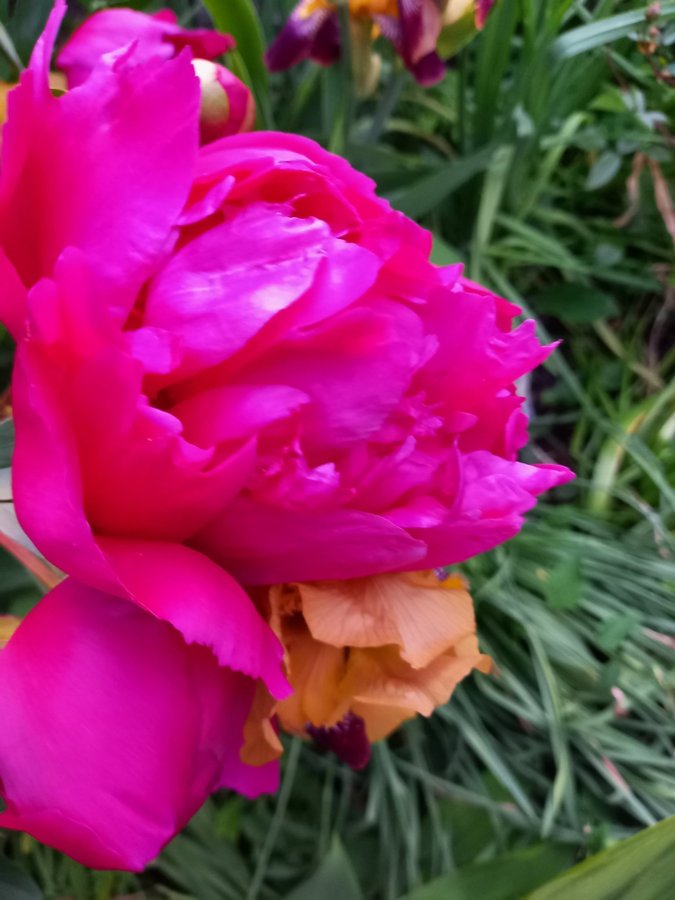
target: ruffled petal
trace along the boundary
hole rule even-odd
[[[429,717],[437,707],[447,702],[457,685],[476,668],[489,670],[489,660],[480,654],[475,639],[459,652],[440,655],[423,668],[417,669],[404,662],[394,648],[358,649],[351,654],[346,676],[342,686],[344,693],[353,698],[352,710],[365,719],[369,739],[376,741],[409,717],[411,711]],[[369,712],[372,705],[374,714],[373,729],[369,728]]]
[[[503,459],[485,451],[476,451],[466,455],[461,463],[465,487],[459,507],[448,513],[447,519],[434,527],[410,529],[411,534],[426,543],[428,550],[424,563],[425,567],[438,567],[460,562],[491,549],[515,536],[522,528],[525,514],[534,507],[539,494],[570,481],[575,475],[564,466],[549,464],[532,465]]]
[[[316,640],[338,647],[377,647],[394,644],[399,647],[401,658],[415,668],[423,667],[467,636],[476,632],[471,598],[461,580],[457,578],[441,583],[430,573],[383,575],[362,579],[299,585],[303,613],[311,634]]]
[[[220,362],[237,352],[277,314],[289,308],[311,288],[325,259],[329,260],[332,271],[349,273],[360,258],[368,265],[370,254],[334,238],[325,224],[315,219],[292,218],[266,205],[254,204],[241,214],[212,228],[183,247],[150,285],[144,316],[144,324],[180,333],[185,357],[181,372],[194,371]]]
[[[128,596],[144,609],[175,627],[188,644],[199,644],[209,648],[222,666],[263,681],[272,695],[278,698],[286,696],[290,690],[281,670],[283,650],[278,640],[260,616],[250,598],[230,575],[203,555],[183,545],[157,542],[99,538],[98,542]]]
[[[168,10],[153,16],[130,9],[109,9],[100,11],[89,17],[74,33],[60,52],[57,61],[58,67],[66,73],[70,89],[79,85],[87,79],[102,57],[135,41],[143,57],[158,60],[171,58],[184,47],[189,47],[195,57],[212,60],[234,47],[234,40],[229,36],[214,31],[184,29],[177,25],[175,14]]]
[[[9,96],[8,121],[3,130],[0,188],[0,243],[27,288],[50,272],[62,250],[69,245],[81,248],[94,261],[99,281],[99,302],[124,318],[139,289],[166,250],[173,224],[187,198],[198,147],[198,83],[188,59],[181,57],[157,67],[155,61],[137,62],[132,52],[117,58],[112,66],[101,65],[83,86],[55,99],[48,90],[49,58],[64,6],[60,1],[55,7],[46,30],[36,46],[29,68],[22,74],[19,87]]]
[[[31,291],[29,306],[31,333],[19,346],[15,367],[15,392],[17,439],[15,474],[17,509],[22,525],[47,557],[67,572],[79,572],[71,558],[85,549],[84,530],[76,542],[72,529],[93,529],[106,534],[180,541],[198,530],[243,488],[255,464],[255,439],[233,442],[217,456],[183,439],[181,420],[150,405],[143,392],[144,365],[125,351],[120,332],[97,306],[97,274],[92,274],[93,262],[72,250],[64,252],[57,264],[54,281],[44,279]],[[53,452],[45,455],[43,441],[49,434],[58,442]],[[73,511],[84,508],[89,525]],[[62,497],[45,507],[45,497]],[[84,581],[103,586],[82,575]]]

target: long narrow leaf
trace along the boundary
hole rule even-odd
[[[605,45],[628,35],[639,25],[645,23],[645,9],[639,9],[589,23],[569,31],[558,38],[552,46],[552,55],[554,59],[559,60],[568,59],[591,50]],[[662,5],[659,16],[663,19],[675,17],[675,4],[671,3]]]

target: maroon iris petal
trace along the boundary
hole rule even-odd
[[[331,751],[342,761],[357,771],[363,769],[370,760],[371,752],[371,745],[367,737],[364,720],[356,714],[350,711],[335,726],[325,727],[315,726],[308,724],[306,730],[320,748]]]
[[[308,14],[302,11],[303,4],[298,4],[277,37],[268,48],[265,59],[270,71],[281,71],[289,68],[304,60],[311,58],[324,65],[329,65],[339,58],[340,48],[339,23],[335,12],[329,9],[320,9]]]

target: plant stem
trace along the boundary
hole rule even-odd
[[[378,142],[386,128],[389,119],[396,108],[406,81],[407,74],[404,69],[396,67],[393,70],[376,108],[374,118],[366,136],[366,143],[374,143]]]
[[[276,844],[285,816],[297,769],[301,748],[301,742],[299,738],[294,738],[291,743],[283,779],[274,815],[257,863],[249,889],[246,896],[246,900],[256,900],[262,887],[270,858]]]

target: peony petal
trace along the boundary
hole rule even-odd
[[[315,219],[290,218],[277,209],[254,203],[244,212],[197,237],[179,251],[151,284],[145,309],[144,324],[180,333],[185,353],[183,374],[220,363],[238,351],[278,314],[292,306],[311,288],[325,259],[330,261],[330,271],[339,279],[332,291],[345,293],[341,275],[343,268],[347,278],[359,260],[364,260],[365,270],[357,294],[348,280],[347,302],[353,302],[368,286],[370,254],[334,238],[325,224]]]
[[[437,567],[457,563],[493,548],[516,535],[522,527],[525,513],[534,507],[539,494],[570,481],[575,476],[568,468],[553,464],[531,465],[503,459],[485,451],[476,451],[465,455],[462,461],[462,470],[465,487],[460,506],[449,515],[447,520],[436,527],[411,529],[411,534],[427,543],[428,551],[425,561],[425,567]]]
[[[209,447],[225,441],[247,439],[266,426],[292,414],[309,401],[308,395],[298,389],[282,385],[259,385],[235,384],[196,393],[170,410],[182,422],[186,439],[201,447]]]
[[[506,389],[512,390],[513,382],[536,367],[548,357],[556,345],[542,346],[537,339],[534,321],[526,321],[513,331],[503,327],[499,298],[473,289],[472,285],[462,280],[453,287],[452,291],[440,288],[424,311],[425,325],[439,340],[437,352],[424,369],[424,383],[431,388],[429,398],[443,404],[444,408],[456,411],[480,413],[487,401],[492,399],[497,392]],[[476,379],[476,372],[480,372],[481,377]]]
[[[212,648],[223,663],[256,677],[264,677],[273,692],[281,691],[284,683],[279,673],[280,652],[278,644],[257,614],[246,596],[223,571],[195,552],[177,545],[95,539],[85,514],[73,440],[63,429],[58,407],[42,392],[36,364],[31,367],[32,379],[28,393],[30,403],[23,402],[25,368],[20,357],[15,385],[17,396],[17,440],[14,469],[15,490],[20,520],[44,553],[54,563],[92,585],[122,596],[129,596],[142,606],[180,629],[188,641],[196,641]],[[248,636],[236,645],[236,636],[244,633]],[[165,585],[163,594],[157,594],[157,584]],[[240,655],[237,659],[230,655],[236,649]],[[50,454],[44,453],[44,446],[51,446]],[[22,347],[21,357],[28,348]]]
[[[111,66],[100,66],[82,87],[55,99],[48,90],[48,60],[63,4],[58,3],[18,87],[10,96],[8,120],[3,132],[0,189],[0,243],[27,288],[51,271],[64,246],[79,247],[93,258],[99,282],[99,300],[125,318],[137,292],[167,248],[171,227],[185,202],[191,182],[198,141],[198,84],[187,57],[157,65],[154,61],[137,63],[128,52]]]
[[[172,29],[171,24],[132,9],[116,9],[112,10],[101,10],[88,17],[79,28],[78,27],[57,56],[57,66],[66,74],[70,90],[77,87],[87,80],[104,55],[125,47],[135,41],[139,43],[144,56],[151,56],[161,59],[170,59],[175,53],[173,46],[164,40],[164,34]]]
[[[245,592],[224,570],[196,551],[178,544],[105,538],[99,538],[99,544],[128,594],[144,609],[175,627],[188,644],[198,643],[212,650],[220,665],[255,678],[261,678],[274,697],[285,697],[289,692],[288,684],[281,673],[282,647]]]
[[[252,440],[233,443],[217,455],[190,444],[181,437],[182,423],[172,415],[151,406],[143,393],[144,366],[117,346],[119,333],[98,308],[90,261],[73,251],[66,251],[57,263],[54,281],[43,280],[30,292],[29,307],[31,332],[18,351],[15,376],[20,407],[17,412],[17,458],[23,453],[22,447],[30,446],[26,464],[18,458],[17,509],[23,525],[45,555],[66,571],[79,574],[83,581],[104,588],[60,552],[68,552],[74,537],[68,533],[67,520],[75,521],[74,508],[83,506],[93,530],[115,535],[180,541],[199,529],[245,486],[255,464],[255,444]],[[63,494],[64,469],[73,483],[68,504],[56,502],[45,517],[59,519],[59,527],[50,530],[51,537],[64,546],[49,547],[40,543],[48,525],[37,520],[44,504],[31,481],[31,472],[43,473],[53,484],[39,488],[49,495]],[[58,451],[46,455],[39,442],[49,432],[60,435]],[[27,499],[32,509],[25,519]]]
[[[314,327],[290,336],[263,359],[243,370],[240,377],[246,381],[289,385],[306,392],[312,401],[301,412],[303,446],[313,458],[332,459],[346,448],[357,444],[377,432],[387,417],[398,405],[422,356],[424,343],[420,319],[412,310],[383,302],[348,310]]]
[[[103,56],[137,41],[141,57],[159,60],[171,58],[184,47],[188,47],[196,57],[210,60],[222,55],[234,46],[234,40],[229,36],[213,31],[183,29],[176,24],[175,14],[168,10],[153,16],[130,9],[110,9],[99,11],[88,18],[75,32],[60,52],[57,62],[59,68],[66,73],[70,89],[84,83]]]
[[[17,515],[23,528],[46,558],[61,570],[66,571],[99,588],[115,592],[117,581],[96,543],[90,526],[85,517],[76,443],[61,404],[55,403],[53,373],[48,364],[48,359],[42,356],[31,343],[23,341],[18,347],[15,360],[13,390],[16,439],[12,468],[13,490]]]
[[[218,562],[244,584],[275,584],[287,582],[361,577],[375,572],[403,568],[411,569],[425,556],[426,548],[423,542],[411,538],[405,531],[390,523],[383,517],[348,509],[303,512],[254,503],[249,498],[241,497],[234,500],[226,510],[190,541],[192,545]]]
[[[0,247],[0,321],[17,340],[23,330],[26,302],[26,290],[14,267]]]
[[[254,681],[219,667],[211,653],[202,647],[188,647],[176,631],[128,602],[95,592],[69,579],[50,593],[26,618],[0,655],[0,719],[0,776],[7,809],[0,816],[0,826],[23,830],[91,867],[141,870],[192,815],[221,780],[230,760],[237,759],[244,722],[253,697]]]

